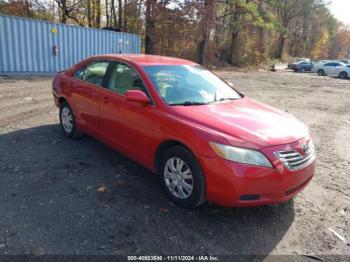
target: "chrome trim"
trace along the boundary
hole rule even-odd
[[[311,140],[306,144],[301,147],[304,151],[304,155],[295,150],[284,151],[280,151],[274,152],[275,156],[290,170],[295,171],[304,168],[310,164],[315,160],[316,156],[316,155],[314,147],[313,143]]]

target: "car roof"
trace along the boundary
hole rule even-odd
[[[196,65],[196,63],[188,60],[177,58],[162,56],[153,55],[137,54],[105,54],[107,55],[102,55],[94,56],[94,58],[101,59],[117,59],[126,61],[137,64],[142,66],[153,65]]]

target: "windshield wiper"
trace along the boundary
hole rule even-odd
[[[212,104],[217,102],[221,102],[226,101],[237,100],[241,98],[222,98],[218,100],[217,99],[210,102]]]
[[[238,98],[222,98],[217,101],[222,101],[235,100],[240,99]]]
[[[207,105],[208,103],[201,102],[187,101],[186,102],[180,103],[169,104],[172,106],[185,106],[200,105]]]

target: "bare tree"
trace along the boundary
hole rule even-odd
[[[122,0],[118,0],[118,24],[119,30],[122,30],[122,21],[123,7]]]
[[[148,54],[153,54],[154,52],[154,44],[153,39],[155,28],[155,21],[153,15],[153,11],[155,7],[155,5],[157,1],[155,0],[146,0],[146,11],[145,18],[146,16],[145,27],[145,53]]]
[[[213,0],[203,0],[203,4],[200,8],[201,19],[200,24],[200,38],[198,46],[198,60],[200,64],[204,65],[206,62],[206,56],[208,45],[210,32],[213,28],[215,25],[215,1]]]

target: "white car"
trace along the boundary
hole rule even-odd
[[[317,64],[312,68],[312,72],[314,72],[318,74],[320,76],[339,76],[339,74],[338,69],[346,66],[344,63],[335,61],[329,61],[329,62]]]
[[[336,70],[336,74],[340,77],[338,78],[345,79],[350,77],[350,64],[348,64],[342,67],[337,67]]]

